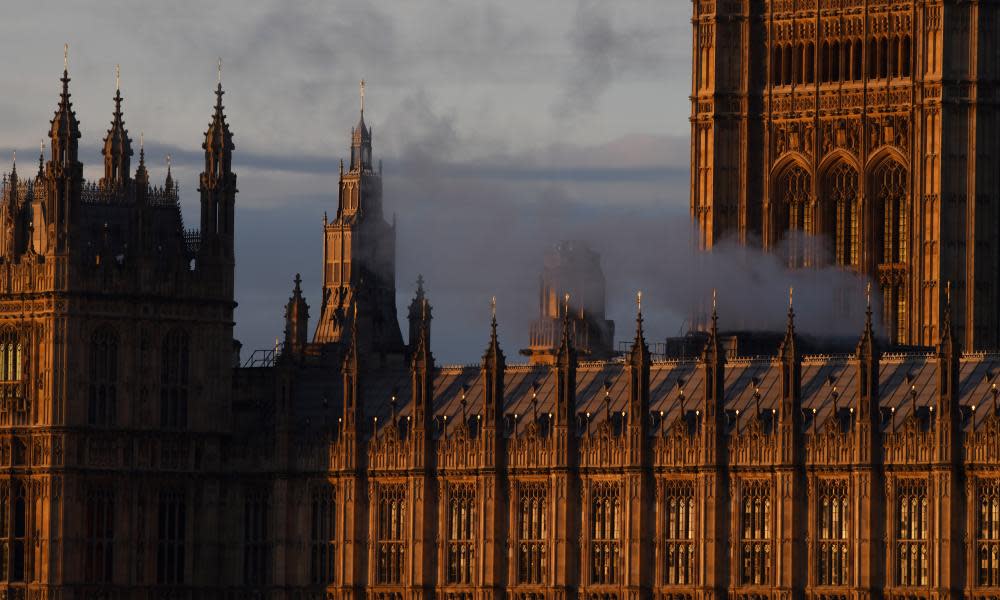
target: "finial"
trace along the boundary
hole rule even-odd
[[[569,305],[570,295],[569,293],[565,293],[564,298],[564,315],[568,320],[569,310]]]
[[[295,287],[295,291],[298,292],[301,290],[301,278],[300,273],[296,273],[294,280]]]
[[[360,106],[362,114],[364,111],[365,89],[365,80],[361,78],[360,85]]]
[[[12,166],[16,169],[16,150],[13,150],[12,162]]]
[[[221,56],[218,57],[217,70],[217,82],[219,86],[221,86],[222,80],[222,65],[223,65]]]
[[[497,322],[496,321],[496,296],[492,296],[491,301],[491,315],[493,323]]]
[[[791,285],[789,288],[789,310],[791,311],[793,308],[793,293],[794,289]]]
[[[712,308],[713,314],[716,313],[717,309],[717,292],[716,288],[713,288],[712,293]]]
[[[641,319],[642,307],[642,290],[638,290],[636,298],[637,306],[637,313],[639,318]]]
[[[68,43],[64,43],[64,71],[68,71]]]
[[[116,91],[116,92],[120,91],[120,65],[116,64],[115,69]]]
[[[44,155],[45,146],[45,142],[43,138],[40,142],[40,154],[43,155]]]
[[[167,153],[166,158],[166,163],[168,174],[170,173],[171,167],[171,155]]]
[[[951,281],[949,280],[946,284],[946,305],[949,309],[950,308],[951,302]]]
[[[140,130],[140,151],[143,152],[144,150],[144,132]]]
[[[871,307],[871,283],[872,282],[868,281],[866,287],[866,308],[870,313]]]

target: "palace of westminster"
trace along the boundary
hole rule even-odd
[[[873,281],[879,299],[848,346],[797,334],[791,304],[785,332],[725,332],[723,313],[677,342],[646,343],[641,309],[616,350],[613,323],[604,317],[605,285],[599,257],[583,241],[558,243],[544,262],[538,317],[531,325],[525,364],[509,364],[498,342],[496,319],[483,324],[484,353],[473,367],[442,367],[431,354],[431,304],[421,281],[407,313],[405,341],[396,309],[395,228],[383,215],[381,176],[363,114],[353,130],[349,164],[341,166],[335,219],[323,222],[323,282],[314,328],[298,277],[285,311],[285,340],[277,349],[242,357],[234,329],[235,145],[224,112],[221,79],[203,146],[199,230],[185,229],[169,167],[163,185],[152,185],[141,144],[136,166],[118,91],[103,148],[104,177],[85,182],[67,69],[38,173],[11,171],[3,178],[0,211],[0,600],[152,599],[425,600],[999,600],[1000,590],[1000,4],[996,0],[693,0],[691,211],[705,252],[726,236],[785,254],[791,267],[837,264]]]

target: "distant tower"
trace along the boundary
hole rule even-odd
[[[121,108],[122,98],[120,91],[118,72],[116,66],[116,93],[114,98],[115,108],[111,125],[104,140],[102,151],[104,159],[105,174],[100,183],[101,187],[107,189],[125,187],[130,177],[130,158],[133,154],[130,137],[125,127]]]
[[[600,256],[581,241],[563,241],[555,245],[545,257],[540,286],[539,317],[530,326],[529,347],[521,351],[533,364],[553,364],[561,339],[563,314],[568,308],[570,333],[573,346],[579,354],[589,360],[601,360],[613,357],[614,322],[605,318],[605,279],[600,262]]]
[[[1000,83],[1000,63],[994,57],[1000,7],[996,2],[949,3],[902,0],[891,2],[726,2],[710,0],[693,2],[691,209],[701,249],[709,250],[726,236],[748,244],[758,239],[765,249],[787,253],[790,267],[834,265],[866,275],[881,289],[884,332],[893,343],[933,346],[938,340],[942,281],[955,281],[955,335],[969,351],[996,347],[1000,342],[1000,239],[997,226],[1000,197],[996,166],[1000,158],[1000,111],[993,91]]]
[[[357,125],[352,131],[351,156],[349,170],[345,172],[341,163],[337,217],[324,225],[324,254],[323,297],[314,342],[331,343],[347,340],[354,303],[358,304],[359,319],[363,320],[362,329],[369,334],[373,349],[380,352],[402,352],[404,347],[395,307],[395,227],[383,217],[381,173],[373,167],[371,132],[364,122],[364,81],[361,85],[361,114]]]
[[[296,274],[293,292],[286,306],[285,317],[286,321],[285,332],[285,352],[292,356],[297,357],[301,355],[308,341],[308,330],[309,308],[302,294],[300,274]]]

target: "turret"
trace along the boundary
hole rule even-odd
[[[352,141],[350,171],[372,171],[372,144],[371,133],[364,120],[365,83],[363,79],[360,84],[360,92],[361,106],[359,120],[357,124],[352,130]]]
[[[70,101],[68,67],[68,47],[64,47],[64,67],[60,100],[50,127],[51,159],[48,170],[45,214],[46,226],[50,228],[55,237],[47,242],[46,247],[58,253],[66,252],[71,245],[72,230],[79,201],[83,178],[83,168],[78,159],[78,141],[80,137],[79,125]]]
[[[496,299],[493,297],[491,304],[492,313],[489,344],[482,358],[481,369],[483,387],[483,422],[482,429],[484,437],[492,448],[493,452],[487,451],[486,460],[498,463],[505,459],[506,455],[504,444],[505,438],[503,431],[504,409],[504,378],[506,366],[504,353],[499,346],[497,334],[496,305]]]
[[[100,186],[105,189],[123,189],[130,178],[130,158],[133,153],[128,132],[124,125],[121,106],[120,81],[118,67],[116,67],[116,92],[114,98],[115,107],[111,126],[106,135],[101,152],[104,158],[104,176],[100,181]]]
[[[564,305],[562,325],[561,342],[556,354],[554,367],[556,383],[555,394],[554,428],[556,437],[557,464],[573,465],[578,458],[577,448],[576,415],[576,380],[577,354],[570,331],[571,325],[569,309],[569,294],[564,296]]]
[[[629,377],[629,397],[627,413],[628,433],[628,443],[630,451],[631,463],[639,465],[646,465],[650,459],[648,432],[648,418],[650,402],[650,372],[651,356],[644,337],[641,307],[642,293],[637,292],[636,334],[626,363],[626,367]]]
[[[234,223],[234,209],[236,189],[236,176],[232,169],[233,136],[226,121],[222,99],[224,93],[221,83],[221,59],[219,65],[219,78],[216,91],[216,103],[212,119],[205,134],[203,146],[205,153],[204,170],[201,174],[199,191],[201,195],[201,252],[203,256],[217,256],[233,259]]]
[[[308,330],[309,308],[302,294],[300,273],[295,275],[293,292],[286,306],[285,315],[285,353],[294,358],[300,358],[308,339]],[[356,346],[356,334],[352,330],[351,343]]]
[[[801,361],[796,346],[792,289],[789,289],[789,304],[787,325],[785,335],[778,350],[781,375],[781,394],[778,412],[778,427],[781,437],[780,450],[783,461],[790,463],[802,456],[800,440],[802,434],[801,387]]]
[[[724,348],[720,344],[718,328],[718,316],[715,290],[713,290],[711,319],[708,339],[701,355],[701,368],[704,373],[705,389],[703,410],[704,416],[704,461],[712,464],[722,459],[723,443],[725,432],[725,378],[726,356]]]
[[[880,434],[881,422],[879,399],[879,374],[880,352],[874,334],[870,293],[871,287],[869,283],[867,293],[867,303],[865,325],[855,353],[858,368],[857,379],[859,404],[858,409],[858,420],[867,423],[870,434],[874,436]]]
[[[433,380],[434,362],[430,344],[430,326],[431,314],[429,302],[425,297],[422,303],[423,308],[420,328],[410,362],[414,440],[413,449],[413,466],[419,468],[427,467],[430,461],[433,426]]]
[[[408,309],[409,336],[408,338],[409,350],[411,354],[414,352],[418,338],[420,334],[420,329],[423,325],[423,313],[426,299],[424,285],[424,278],[419,274],[416,282],[417,286],[414,298],[412,299]],[[429,322],[426,327],[430,327]]]

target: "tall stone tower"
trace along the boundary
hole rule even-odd
[[[361,113],[357,126],[353,129],[349,171],[345,172],[342,161],[339,185],[339,200],[336,219],[324,223],[324,265],[322,306],[313,342],[322,343],[340,342],[347,339],[356,304],[361,327],[371,337],[359,343],[367,346],[364,350],[396,353],[404,350],[395,304],[395,226],[386,221],[383,214],[381,168],[375,171],[372,155],[372,135],[364,120],[364,81],[361,81]]]
[[[544,266],[540,279],[539,302],[539,316],[531,323],[529,333],[529,347],[520,351],[534,364],[555,364],[563,334],[569,335],[574,349],[589,360],[606,360],[614,356],[614,321],[607,319],[605,305],[606,283],[600,260],[600,255],[582,241],[561,241],[552,246],[544,259]]]
[[[699,0],[693,3],[692,175],[691,214],[697,225],[700,248],[708,250],[725,236],[786,253],[790,266],[805,267],[835,264],[870,276],[881,289],[884,332],[895,343],[929,345],[937,343],[943,288],[950,280],[955,296],[955,334],[967,350],[995,347],[1000,343],[998,280],[1000,273],[1000,221],[998,87],[1000,68],[994,41],[1000,33],[998,4],[906,0],[890,3],[867,0],[742,2]]]

